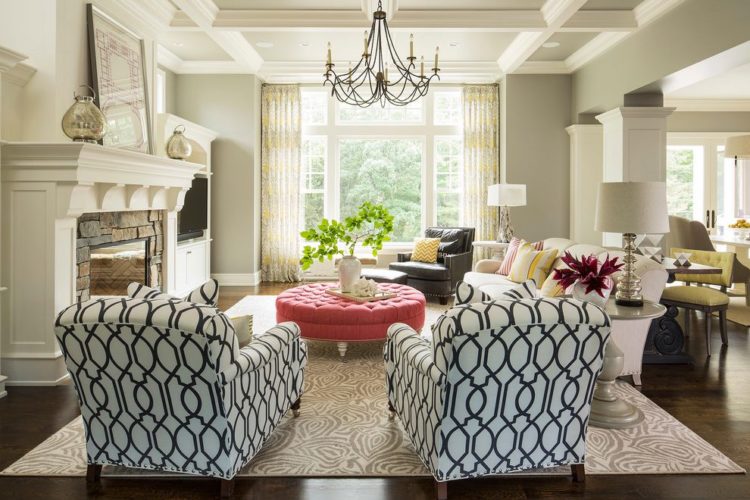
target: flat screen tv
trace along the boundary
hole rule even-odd
[[[182,240],[199,237],[203,236],[203,232],[207,229],[208,224],[208,179],[204,177],[195,177],[192,182],[192,187],[186,193],[183,207],[178,216],[179,225],[178,234],[178,240]]]

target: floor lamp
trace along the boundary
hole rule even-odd
[[[625,254],[623,271],[617,279],[616,304],[624,306],[643,307],[640,279],[634,272],[635,259],[635,242],[636,234],[663,234],[669,232],[669,228],[666,193],[666,184],[662,182],[606,182],[600,184],[597,199],[597,210],[595,216],[595,229],[602,232],[623,233],[624,250]]]
[[[509,207],[520,206],[526,206],[526,185],[516,184],[495,184],[488,187],[488,206],[496,206],[500,207],[500,223],[496,242],[507,243],[512,239],[514,233],[510,218]]]

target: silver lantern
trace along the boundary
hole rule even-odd
[[[86,85],[81,85],[74,94],[75,101],[63,116],[61,124],[64,134],[74,141],[81,142],[96,143],[102,139],[107,131],[107,127],[106,120],[104,115],[94,102],[96,95],[93,89]],[[83,95],[78,92],[81,88],[85,88],[91,91],[91,95]]]
[[[185,127],[182,125],[178,125],[174,130],[172,135],[168,141],[166,147],[167,156],[170,158],[183,160],[189,157],[192,153],[192,147],[190,141],[184,136]]]

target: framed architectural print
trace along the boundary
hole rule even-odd
[[[92,4],[87,4],[87,12],[89,51],[93,86],[96,91],[97,102],[107,121],[108,130],[102,141],[103,145],[147,153],[152,153],[151,127],[146,79],[146,70],[143,40]]]

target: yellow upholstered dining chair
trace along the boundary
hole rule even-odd
[[[690,262],[723,269],[721,274],[703,274],[699,275],[685,274],[676,274],[675,279],[686,283],[686,285],[666,287],[662,294],[661,301],[664,305],[704,312],[706,318],[705,323],[705,330],[707,355],[710,356],[711,315],[717,311],[719,315],[721,339],[724,345],[728,344],[727,336],[726,313],[729,303],[729,298],[725,292],[732,282],[732,270],[734,262],[734,253],[672,248],[671,253],[673,257],[678,253],[691,253]],[[690,332],[690,315],[687,310],[685,316],[686,333]],[[702,285],[719,285],[720,290],[706,286],[690,286],[691,283]]]

